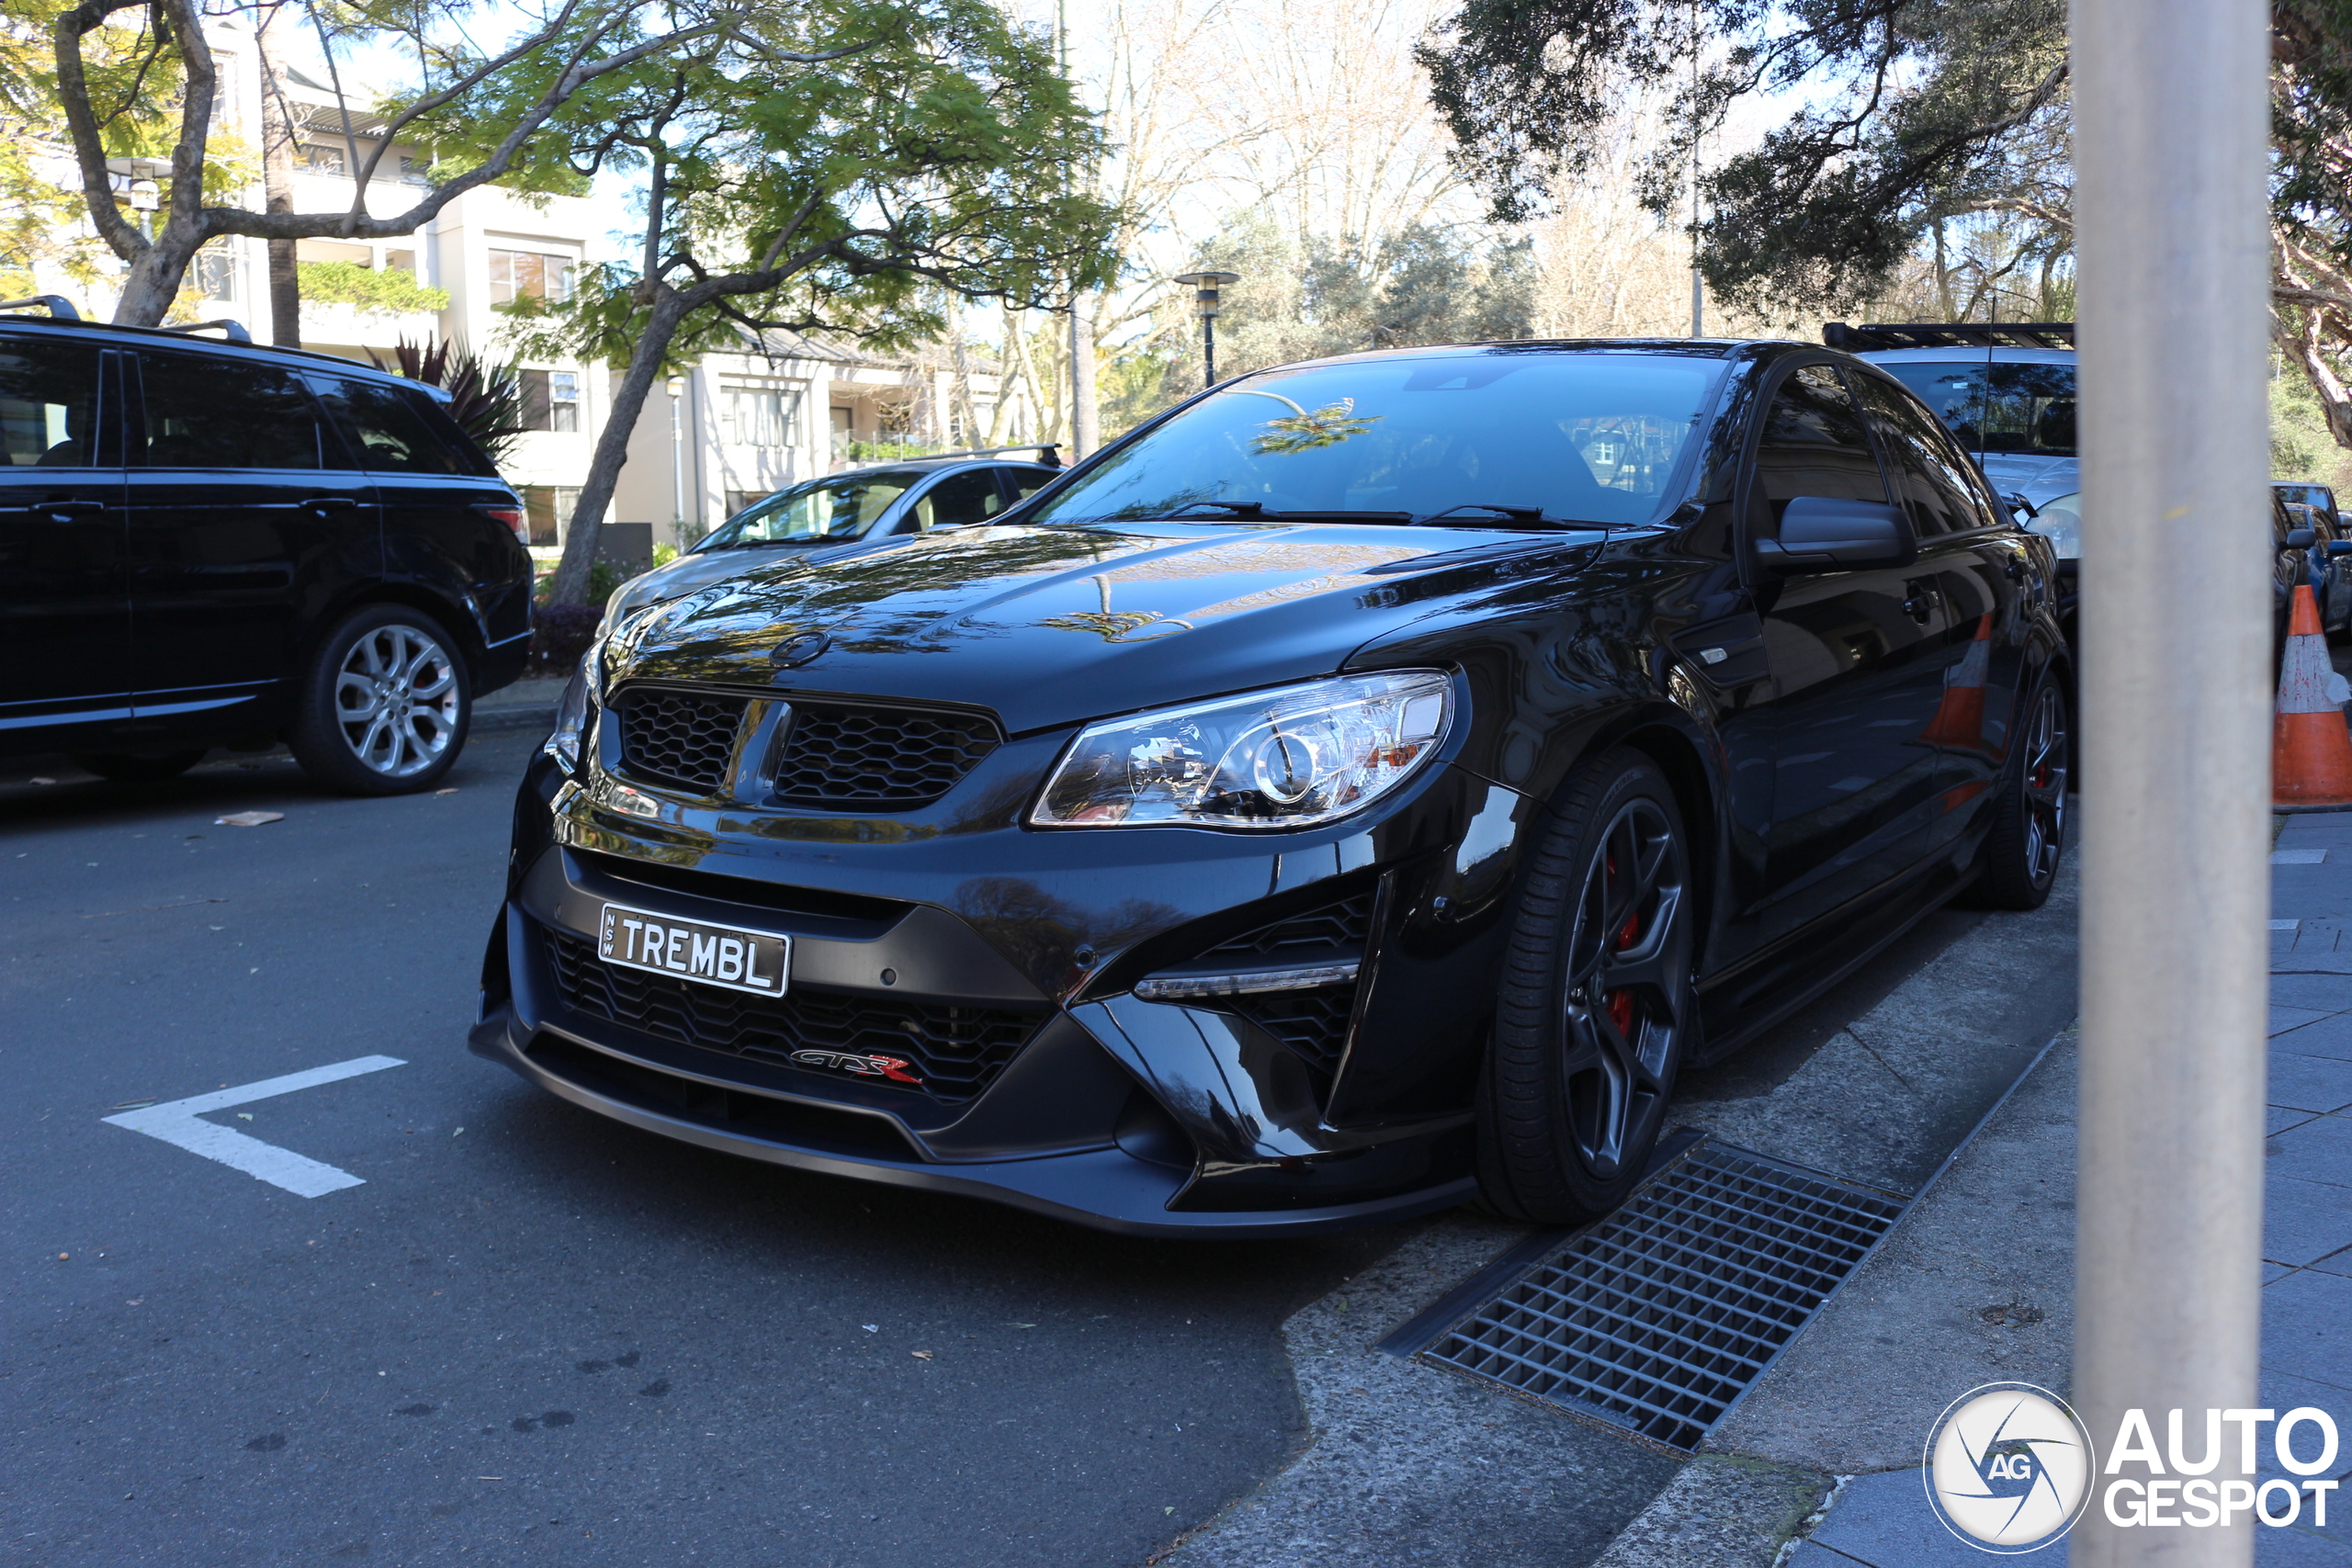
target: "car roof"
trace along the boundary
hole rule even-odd
[[[943,472],[956,468],[1009,467],[1055,472],[1062,471],[1032,460],[953,457],[912,457],[904,459],[883,459],[863,460],[827,478],[883,469],[911,469],[925,473]]]
[[[412,380],[368,364],[322,352],[221,338],[195,336],[191,331],[0,312],[0,331],[18,327],[118,344],[127,336],[131,343],[146,345],[168,344],[237,358],[314,369],[333,367],[336,371],[417,389],[447,400],[447,391],[425,382]]]

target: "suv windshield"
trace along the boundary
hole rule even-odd
[[[1402,522],[1451,514],[1503,527],[1541,519],[1622,524],[1645,523],[1665,510],[1673,473],[1725,369],[1723,360],[1668,355],[1501,350],[1350,362],[1267,372],[1216,393],[1116,452],[1033,515],[1035,522],[1065,523],[1190,517],[1337,519],[1351,513]]]
[[[696,548],[707,550],[799,541],[847,541],[864,536],[893,502],[924,477],[922,470],[876,469],[832,476],[793,486],[752,504],[718,527]]]
[[[1912,362],[1879,362],[1877,367],[1895,378],[1916,392],[1969,449],[1977,454],[2063,457],[2075,457],[2075,370],[2072,365],[2054,363]]]

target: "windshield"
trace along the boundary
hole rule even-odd
[[[1972,452],[1979,454],[2062,457],[2076,457],[2075,366],[2058,363],[1985,364],[1980,361],[1881,362],[1878,367],[1910,387]]]
[[[1423,522],[1444,513],[1503,527],[1541,519],[1623,524],[1645,523],[1665,510],[1673,472],[1725,368],[1721,360],[1651,355],[1501,350],[1346,363],[1266,373],[1214,394],[1113,455],[1034,515],[1039,523],[1298,515],[1311,521],[1348,513]]]
[[[922,471],[877,469],[837,475],[797,484],[751,505],[721,525],[697,547],[706,550],[807,540],[843,541],[863,537],[897,499],[922,479]]]

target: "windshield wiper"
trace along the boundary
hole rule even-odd
[[[1422,525],[1472,527],[1495,525],[1498,522],[1505,527],[1536,526],[1554,529],[1577,528],[1589,525],[1545,517],[1541,508],[1485,503],[1466,503],[1417,521]]]

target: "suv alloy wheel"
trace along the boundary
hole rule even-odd
[[[323,638],[305,672],[300,711],[288,744],[307,773],[322,783],[352,794],[384,795],[413,792],[433,785],[448,771],[461,750],[470,716],[470,676],[451,636],[435,620],[402,604],[366,606],[345,618]]]

